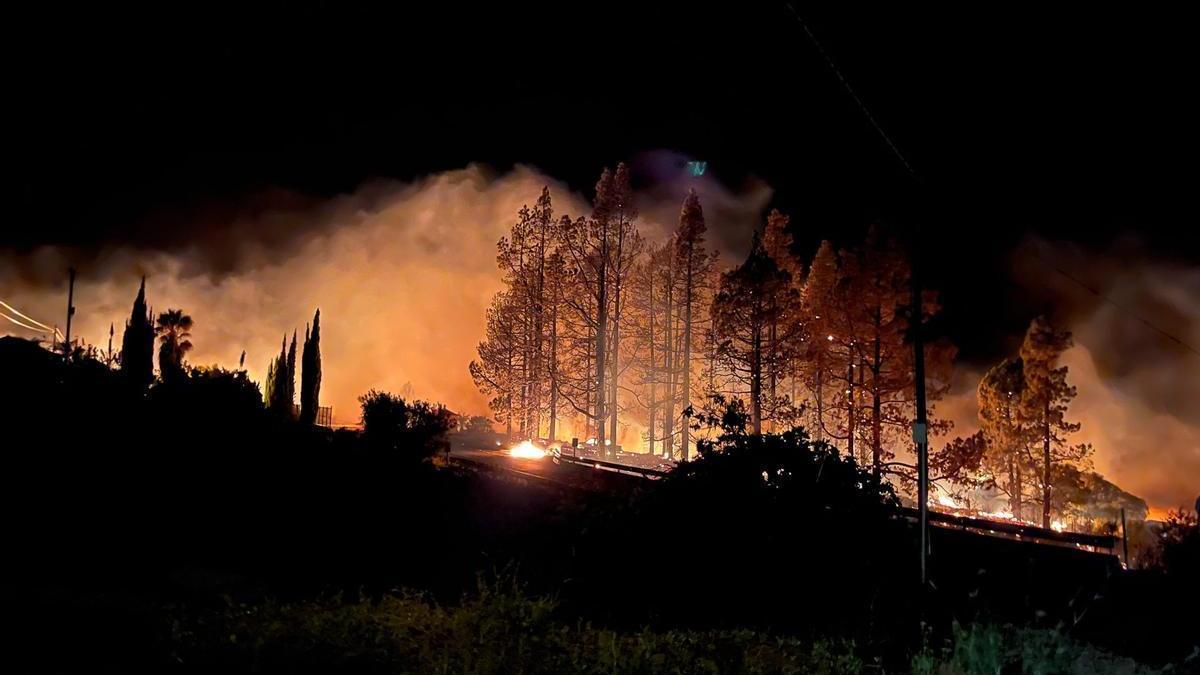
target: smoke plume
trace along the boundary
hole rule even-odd
[[[408,183],[374,182],[351,194],[323,202],[279,192],[260,195],[244,208],[211,210],[179,220],[157,222],[156,228],[139,234],[139,244],[91,250],[46,247],[24,254],[0,251],[0,298],[40,321],[65,329],[66,268],[74,263],[79,269],[72,334],[105,351],[110,323],[115,325],[114,349],[120,349],[121,334],[142,274],[147,277],[147,297],[156,312],[179,307],[195,318],[190,364],[235,367],[243,349],[251,378],[261,382],[283,336],[310,321],[316,307],[322,312],[324,374],[322,405],[332,405],[336,424],[358,422],[358,397],[372,387],[442,402],[456,412],[487,414],[487,401],[474,387],[466,368],[484,331],[485,308],[501,285],[495,259],[497,239],[507,234],[521,205],[534,203],[544,185],[550,186],[556,214],[583,215],[590,210],[587,200],[552,178],[525,166],[499,176],[478,164]],[[763,199],[761,188],[746,196],[733,194],[711,179],[686,184],[682,161],[663,166],[639,200],[645,234],[655,240],[673,228],[684,193],[692,185],[716,206],[742,215],[725,226],[731,241],[742,226],[746,243]],[[4,322],[0,331],[34,338],[34,334]]]

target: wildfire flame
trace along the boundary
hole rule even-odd
[[[515,458],[540,460],[544,458],[546,454],[545,450],[538,447],[528,440],[525,440],[509,449],[509,455]]]

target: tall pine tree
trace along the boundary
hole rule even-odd
[[[1069,444],[1068,436],[1078,431],[1082,425],[1066,421],[1066,414],[1070,401],[1076,397],[1076,388],[1067,384],[1068,367],[1057,365],[1062,354],[1073,345],[1070,332],[1056,330],[1044,317],[1037,317],[1030,325],[1020,351],[1023,367],[1025,388],[1021,398],[1022,417],[1029,426],[1040,461],[1040,470],[1037,474],[1042,504],[1042,527],[1051,527],[1052,488],[1060,473],[1084,462],[1093,451],[1089,444]]]
[[[792,284],[790,274],[779,268],[764,248],[761,235],[756,231],[749,256],[741,265],[721,276],[721,284],[712,305],[718,342],[718,358],[724,361],[733,379],[743,387],[740,393],[748,393],[751,427],[754,434],[762,433],[765,366],[770,326],[781,317],[787,315],[798,300],[798,294]]]

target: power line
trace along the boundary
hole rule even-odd
[[[872,114],[864,102],[859,96],[828,53],[790,1],[786,5],[793,15],[818,52],[845,90],[854,101],[864,116],[884,141],[912,178],[920,181],[919,177],[904,155]]]
[[[40,332],[42,329],[24,323],[0,311],[0,317],[1,317],[18,326],[36,332]]]
[[[1157,333],[1196,355],[1200,357],[1200,350],[1173,334],[1157,326],[1133,310],[1114,300],[1095,288],[1044,258],[1036,251],[1032,251],[1033,257],[1040,262],[1087,291],[1104,301],[1112,305]]]
[[[0,300],[0,305],[7,309],[19,317],[45,330],[52,330],[50,326],[45,324],[30,317],[2,300]]]
[[[830,69],[865,117],[911,176],[919,181],[919,177],[906,158],[867,107],[791,2],[785,4]],[[1035,252],[1034,259],[1106,302],[1119,309],[1148,328],[1196,355],[1200,357],[1200,350],[1171,333],[1157,326],[1131,309],[1126,307],[1045,259]]]

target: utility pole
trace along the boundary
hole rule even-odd
[[[912,339],[914,351],[914,375],[916,416],[913,425],[913,439],[917,449],[918,461],[918,500],[920,537],[920,572],[922,587],[928,583],[928,432],[926,402],[925,370],[922,327],[922,295],[920,281],[918,274],[919,239],[915,236],[912,250],[911,278],[912,308]]]
[[[71,354],[71,326],[73,314],[75,313],[75,308],[73,304],[73,291],[75,282],[76,270],[72,266],[69,270],[69,286],[67,316],[66,329],[64,340],[64,354],[65,358],[69,358]]]
[[[933,201],[923,188],[922,181],[904,155],[869,110],[790,1],[787,7],[840,84],[901,165],[913,183],[917,196],[916,203],[920,206],[909,216],[913,218],[911,242],[911,335],[914,351],[915,418],[912,429],[918,457],[918,502],[920,534],[920,575],[923,588],[928,582],[928,428],[926,404],[925,370],[922,325],[922,295],[919,275],[921,246],[921,218],[929,214]]]
[[[1128,537],[1126,516],[1124,507],[1121,507],[1120,512],[1121,520],[1123,555],[1123,561],[1127,569],[1129,567],[1128,548]]]

